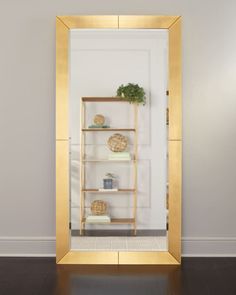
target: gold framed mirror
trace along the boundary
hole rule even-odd
[[[181,188],[182,162],[181,158],[182,150],[181,103],[181,16],[103,16],[58,16],[56,20],[56,259],[58,264],[175,264],[177,265],[181,263]],[[74,29],[115,29],[119,30],[126,29],[140,29],[144,30],[157,29],[163,29],[168,30],[168,88],[166,91],[168,98],[169,121],[168,136],[168,175],[169,197],[168,208],[169,212],[168,217],[168,251],[77,251],[71,250],[70,243],[70,199],[69,142],[69,44],[70,32]]]

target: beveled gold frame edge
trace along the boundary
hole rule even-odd
[[[177,224],[176,224],[178,235],[174,239],[174,243],[169,242],[169,246],[173,247],[173,243],[176,247],[177,251],[170,250],[163,252],[90,252],[71,251],[69,248],[69,240],[62,252],[61,250],[61,244],[58,234],[56,234],[57,264],[146,264],[179,265],[181,262],[181,173],[182,168],[180,159],[176,172],[178,181],[177,184],[178,195],[177,199],[179,202],[177,210]],[[180,50],[181,46],[181,35],[178,30],[181,28],[181,16],[94,16],[77,16],[57,16],[57,22],[63,23],[68,34],[70,29],[79,28],[125,28],[122,24],[122,17],[134,17],[137,23],[139,18],[143,21],[140,27],[136,25],[132,27],[132,19],[129,28],[153,28],[157,29],[164,28],[174,31],[176,25],[178,36],[175,36],[177,43],[175,44]],[[173,128],[173,132],[169,134],[169,144],[175,142],[181,144],[182,138],[181,133],[182,129],[181,118],[181,56],[178,52],[177,56],[169,56],[169,63],[171,64],[173,59],[177,60],[177,70],[176,64],[172,67],[176,69],[177,81],[170,81],[170,95],[169,99],[171,102],[171,97],[177,97],[177,102],[179,110],[177,116],[173,116],[173,120],[170,119],[170,130],[173,125],[178,128]],[[63,224],[68,224],[70,220],[60,220],[57,216],[56,226],[59,227]],[[56,141],[69,141],[68,135],[64,132],[66,136],[59,137],[56,134]],[[57,190],[56,194],[57,204],[60,204],[60,198],[68,197],[68,195],[63,197]],[[57,54],[57,58],[68,58],[68,52],[63,52],[63,54]],[[166,27],[157,27],[160,23],[160,17],[162,22],[166,17]],[[58,99],[60,90],[57,90],[56,101],[56,105],[61,103]],[[58,66],[56,69],[56,77],[66,73],[59,73]],[[171,108],[176,107],[176,103],[168,105],[171,113]],[[102,25],[103,18],[106,18],[106,26]],[[68,237],[69,231],[69,226],[64,236]],[[56,181],[58,181],[58,163],[56,175]],[[181,158],[181,148],[177,152]],[[57,43],[61,37],[57,34]],[[78,25],[82,19],[82,26]],[[146,27],[144,21],[149,22]],[[174,209],[176,204],[171,203]],[[171,76],[169,73],[169,80],[172,80]],[[57,212],[62,209],[57,207]],[[150,25],[150,21],[153,21],[152,26]],[[98,24],[96,27],[96,20],[98,20]],[[56,155],[59,153],[56,148]],[[58,120],[56,124],[58,128]],[[60,234],[60,239],[63,237]],[[111,23],[109,26],[109,19]],[[55,111],[57,115],[58,110]],[[176,183],[173,185],[176,187]],[[68,249],[65,251],[65,247]],[[68,155],[63,156],[68,157]],[[68,92],[67,99],[68,101]]]

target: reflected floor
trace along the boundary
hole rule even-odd
[[[108,237],[80,236],[75,237],[71,237],[71,250],[88,251],[167,251],[167,236],[161,236],[157,237],[149,236],[141,236],[137,237],[131,236],[120,237],[114,236]]]

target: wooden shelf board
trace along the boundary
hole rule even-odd
[[[83,133],[84,132],[101,131],[131,131],[135,132],[137,130],[134,128],[82,128]]]
[[[102,193],[100,194],[107,193],[122,193],[131,192],[135,192],[135,189],[118,189],[118,191],[100,191],[97,189],[84,189],[81,191],[91,193]]]
[[[88,223],[86,222],[86,218],[83,218],[82,221],[84,223],[91,224],[97,224],[95,223],[100,224],[131,224],[135,223],[135,219],[133,218],[112,218],[110,223],[98,222],[94,223],[88,222]]]
[[[82,101],[85,102],[129,102],[118,97],[82,97]]]
[[[83,162],[134,162],[137,160],[133,159],[127,160],[123,160],[117,159],[117,160],[101,159],[87,159],[82,161]]]

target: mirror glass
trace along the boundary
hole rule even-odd
[[[71,250],[86,251],[166,251],[168,242],[168,162],[167,141],[168,137],[167,98],[166,94],[168,70],[168,30],[143,30],[106,30],[76,29],[70,31],[70,53],[69,74],[70,94],[69,98],[70,142],[70,213],[71,235]],[[134,104],[116,99],[116,91],[120,85],[127,85],[128,83],[137,84],[144,89],[146,96],[146,104]]]

